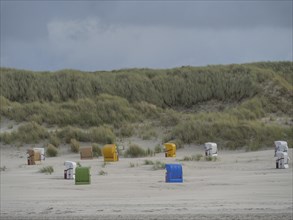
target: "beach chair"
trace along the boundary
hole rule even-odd
[[[216,157],[218,154],[217,144],[212,142],[206,142],[204,148],[205,146],[205,155],[207,156],[211,156],[215,157],[214,156]]]
[[[165,143],[164,145],[165,157],[176,157],[176,145],[173,143]]]
[[[65,161],[64,164],[65,168],[64,173],[64,179],[75,179],[75,172],[76,166],[77,166],[75,162],[69,161]]]
[[[288,145],[286,141],[275,141],[275,153],[274,157],[276,157],[276,168],[279,169],[284,169],[289,168],[288,160],[290,160],[289,156],[288,155]]]
[[[84,147],[80,149],[80,157],[81,161],[83,159],[93,159],[93,151],[92,147]]]
[[[27,152],[27,161],[28,165],[35,165],[35,151],[32,149],[28,149]]]
[[[109,144],[105,145],[102,149],[102,153],[104,157],[104,161],[107,162],[115,162],[119,160],[119,154],[118,156],[117,146],[114,144]]]
[[[276,168],[279,169],[285,169],[289,168],[288,161],[289,157],[288,159],[288,153],[286,152],[277,151],[276,156],[277,157],[276,162]]]
[[[172,183],[179,183],[183,182],[183,178],[182,165],[180,164],[167,164],[165,165],[166,173],[165,178],[165,182]]]
[[[34,148],[32,149],[36,152],[39,152],[40,154],[40,158],[41,156],[40,160],[45,160],[45,149],[43,148]]]
[[[76,167],[75,170],[75,185],[80,185],[89,184],[91,183],[90,168],[88,167]]]

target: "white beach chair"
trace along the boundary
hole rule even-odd
[[[289,168],[288,162],[289,158],[288,157],[288,153],[286,152],[277,151],[276,156],[277,157],[276,162],[276,168],[279,169],[285,169]]]
[[[216,143],[208,142],[206,143],[205,144],[205,155],[208,156],[217,156],[218,154],[217,145]]]
[[[75,179],[75,173],[76,163],[71,161],[65,161],[64,164],[66,168],[64,171],[64,179]]]

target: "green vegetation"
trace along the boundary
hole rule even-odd
[[[144,140],[149,140],[153,138],[156,138],[157,136],[157,135],[152,126],[151,125],[147,125],[142,127],[141,126],[139,133],[139,137],[143,139]]]
[[[163,147],[162,146],[158,144],[158,145],[155,146],[154,153],[159,153],[163,152]]]
[[[33,121],[39,124],[46,123],[51,125],[66,126],[76,126],[76,125],[84,127],[93,126],[97,127],[102,124],[111,124],[116,126],[120,126],[125,122],[133,122],[139,120],[139,112],[132,106],[129,103],[126,99],[111,95],[101,94],[91,99],[87,98],[75,100],[68,100],[61,103],[59,102],[30,102],[24,103],[12,102],[1,96],[0,104],[4,103],[0,110],[0,113],[9,118],[14,118],[17,122],[28,121]]]
[[[137,167],[140,165],[138,163],[134,164],[136,163],[131,163],[131,161],[129,165],[131,169],[132,168]]]
[[[102,165],[101,165],[103,169],[104,167],[105,169],[106,165],[110,164],[104,161]]]
[[[194,160],[198,161],[202,159],[201,158],[204,156],[200,154],[196,154],[194,157]]]
[[[88,98],[94,98],[98,95],[102,94],[108,94],[112,96],[119,96],[131,102],[143,102],[151,103],[159,107],[180,106],[190,107],[196,103],[212,99],[240,101],[244,98],[251,97],[258,92],[258,87],[255,82],[254,76],[258,69],[241,65],[231,65],[227,66],[191,67],[184,67],[165,70],[137,69],[127,69],[118,71],[89,73],[70,70],[64,70],[56,72],[42,72],[42,73],[27,71],[2,68],[1,73],[2,78],[0,86],[2,95],[11,101],[15,101],[20,103],[37,102],[65,102],[71,100],[86,99],[84,108],[91,107],[92,102]],[[121,106],[116,104],[126,104],[118,101],[114,98],[108,103],[108,98],[103,95],[104,106],[109,105],[115,109]],[[282,65],[290,65],[290,63],[284,63]]]
[[[102,170],[100,170],[99,173],[99,175],[103,175],[103,176],[108,174],[106,171]]]
[[[6,144],[10,144],[19,142],[22,143],[37,143],[44,139],[46,139],[49,135],[46,129],[38,124],[34,122],[29,122],[19,126],[19,127],[17,131],[13,131],[10,133],[2,133],[0,136],[0,140],[4,142]]]
[[[87,129],[83,129],[70,126],[68,126],[63,128],[56,132],[58,137],[67,143],[70,143],[71,139],[75,139],[81,142],[94,142],[106,144],[109,143],[114,143],[116,138],[114,133],[113,133],[112,129],[107,126],[91,127],[93,128]]]
[[[111,129],[109,127],[103,126],[99,126],[101,127],[96,127],[91,129],[90,132],[91,141],[107,144],[113,144],[115,141],[115,136]]]
[[[154,170],[158,170],[165,169],[165,163],[158,161],[156,161],[153,165],[152,169]]]
[[[216,161],[219,159],[216,157],[210,156],[206,156],[203,158],[207,161]]]
[[[181,160],[179,161],[198,161],[202,160],[209,161],[217,161],[218,159],[217,157],[209,156],[204,156],[201,154],[198,154],[190,156],[186,156]]]
[[[172,109],[166,109],[166,111],[160,115],[160,121],[162,126],[167,126],[165,127],[173,126],[177,125],[180,121],[180,114]]]
[[[5,166],[1,166],[0,168],[0,172],[5,171],[6,171],[7,167]]]
[[[129,148],[124,152],[124,157],[129,157],[133,158],[149,156],[154,156],[154,151],[149,148],[148,148],[145,150],[136,144],[130,144]]]
[[[46,155],[49,157],[56,157],[58,154],[58,150],[54,145],[50,144],[48,144],[46,152]]]
[[[264,148],[272,145],[275,140],[282,139],[289,141],[289,146],[292,142],[293,132],[292,128],[273,124],[266,124],[260,121],[254,120],[241,120],[234,116],[224,113],[206,113],[196,117],[192,117],[187,120],[181,122],[171,131],[170,136],[181,140],[185,143],[196,143],[201,144],[209,141],[210,140],[215,140],[221,147],[231,149],[239,149],[245,146],[255,146],[256,149]]]
[[[144,165],[152,165],[152,169],[155,170],[165,169],[165,163],[162,162],[157,160],[158,161],[153,162],[155,161],[149,160],[145,160],[144,163]]]
[[[142,157],[146,156],[146,151],[142,148],[135,144],[131,144],[127,150],[125,151],[124,156],[127,157],[131,157],[133,158],[138,157]]]
[[[57,147],[62,143],[71,143],[72,138],[79,142],[87,142],[103,144],[115,143],[116,137],[123,138],[136,135],[146,140],[156,138],[162,139],[162,143],[167,142],[174,142],[178,148],[191,143],[201,144],[211,140],[218,143],[219,148],[235,149],[242,148],[248,151],[271,147],[275,140],[286,140],[289,146],[293,147],[293,102],[293,67],[292,62],[261,62],[237,65],[218,65],[202,67],[193,67],[187,66],[170,69],[126,69],[111,71],[85,72],[70,70],[63,70],[55,72],[36,72],[4,68],[0,68],[1,79],[0,84],[0,116],[21,123],[17,130],[12,127],[9,132],[0,133],[0,141],[5,144],[11,144],[38,143],[44,140],[48,143]],[[152,150],[148,150],[128,149],[130,153],[126,156],[153,154]],[[160,152],[160,148],[156,148],[154,152]],[[56,130],[47,131],[56,126]]]
[[[92,146],[93,152],[93,156],[96,157],[102,156],[102,154],[101,150],[98,145],[99,144],[93,143]]]
[[[39,170],[40,173],[51,174],[54,172],[54,168],[51,166],[47,166],[42,168]]]
[[[70,152],[79,153],[80,145],[80,143],[75,139],[71,139],[70,144],[71,150],[72,151]]]
[[[186,156],[181,160],[184,161],[200,161],[203,157],[203,155],[201,154],[197,154],[195,155],[190,156]]]
[[[133,163],[128,164],[130,165],[130,169],[131,168],[135,167],[135,164]]]
[[[126,123],[122,125],[119,132],[120,136],[125,137],[132,137],[130,136],[134,135],[134,126],[130,124],[126,124]]]
[[[153,165],[155,163],[153,161],[149,160],[145,160],[144,163],[144,165]]]
[[[61,143],[61,140],[56,136],[58,135],[52,134],[54,135],[50,135],[49,139],[49,143],[53,145],[58,148]]]

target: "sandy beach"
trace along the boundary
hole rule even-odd
[[[107,220],[122,219],[155,219],[160,220],[167,219],[171,220],[180,219],[276,219],[283,220],[293,219],[292,202],[292,159],[289,162],[289,169],[275,169],[274,149],[255,152],[235,151],[219,151],[218,161],[181,161],[182,157],[203,153],[203,149],[198,146],[187,146],[183,149],[178,149],[176,158],[165,158],[162,152],[152,157],[138,158],[125,158],[121,157],[119,161],[105,164],[102,157],[91,160],[80,160],[79,154],[69,153],[65,148],[58,157],[48,158],[39,165],[28,166],[26,159],[26,150],[28,146],[18,148],[4,145],[1,149],[1,167],[6,167],[5,171],[1,171],[1,219],[103,219]],[[75,185],[74,180],[63,180],[64,160],[79,162],[83,166],[91,166],[91,185]],[[165,183],[165,169],[153,170],[151,165],[144,165],[145,159],[154,161],[158,160],[165,163],[180,163],[183,167],[183,183]],[[53,166],[54,171],[51,175],[38,172],[44,166]],[[100,171],[104,171],[107,175],[99,175]],[[289,149],[289,156],[292,157],[292,149]]]

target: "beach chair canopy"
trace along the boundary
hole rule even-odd
[[[75,170],[76,166],[76,162],[70,161],[66,161],[65,160],[64,165],[67,169],[73,169],[74,168]]]
[[[217,144],[212,142],[209,142],[205,143],[205,152],[206,156],[217,156],[218,153]]]
[[[176,145],[173,143],[166,143],[164,144],[165,150],[165,157],[176,157]]]
[[[275,141],[275,152],[280,151],[284,152],[288,152],[288,145],[286,141]]]

